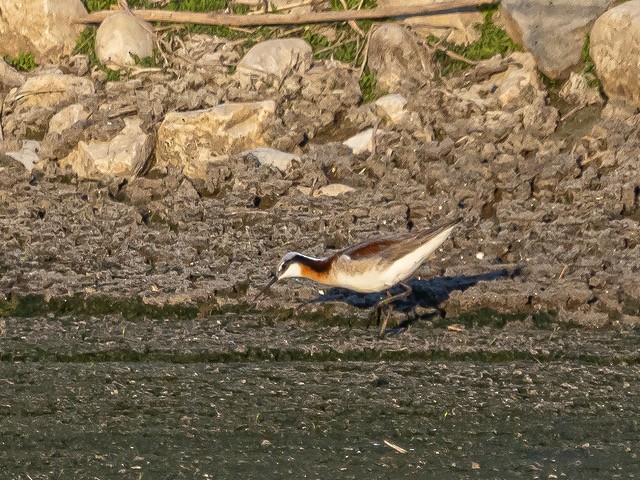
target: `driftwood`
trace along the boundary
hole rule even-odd
[[[274,25],[288,25],[378,19],[396,17],[443,14],[462,9],[467,9],[478,6],[499,3],[499,0],[454,0],[446,2],[432,4],[380,7],[373,9],[316,12],[297,14],[268,14],[242,15],[196,12],[186,12],[162,10],[131,9],[138,19],[152,22],[185,23],[207,25],[213,25],[237,27]],[[85,24],[100,23],[109,16],[119,11],[116,10],[94,12],[77,21]]]

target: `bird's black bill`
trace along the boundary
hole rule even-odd
[[[278,279],[276,275],[272,273],[269,281],[267,285],[257,294],[253,300],[254,302],[264,295],[277,280]]]

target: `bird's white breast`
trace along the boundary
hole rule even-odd
[[[454,227],[448,229],[443,231],[415,250],[400,258],[385,268],[381,268],[379,264],[366,259],[358,261],[364,264],[370,263],[371,269],[357,268],[349,270],[341,270],[335,273],[336,285],[363,293],[370,293],[382,291],[408,279],[433,252],[447,239]]]

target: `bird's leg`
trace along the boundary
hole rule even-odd
[[[378,307],[378,312],[380,312],[384,307],[384,314],[382,315],[382,319],[379,323],[379,336],[378,334],[379,339],[383,339],[385,336],[386,328],[389,316],[390,316],[390,308],[389,306],[385,306],[383,307]],[[379,319],[380,321],[380,316]]]
[[[404,283],[397,284],[401,286],[405,289],[404,291],[392,296],[388,296],[386,299],[382,300],[375,305],[376,308],[379,308],[389,304],[395,301],[406,297],[411,294],[413,288]]]
[[[401,299],[406,297],[412,293],[412,289],[409,285],[402,283],[398,284],[405,289],[403,292],[389,297],[389,292],[387,292],[388,296],[386,299],[382,300],[376,304],[376,311],[378,312],[379,337],[380,339],[384,338],[387,324],[391,309],[390,305],[393,301]],[[382,321],[380,323],[380,313],[384,308],[385,312],[382,317]]]

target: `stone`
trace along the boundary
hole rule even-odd
[[[23,146],[21,150],[17,151],[7,152],[6,155],[21,163],[27,171],[31,172],[40,159],[38,155],[38,152],[40,148],[40,143],[32,140],[27,140],[22,142]]]
[[[316,190],[313,195],[316,197],[321,196],[336,197],[347,193],[356,191],[355,189],[349,186],[343,184],[333,183],[321,187]]]
[[[526,105],[532,102],[532,101],[542,89],[542,85],[539,78],[534,57],[529,53],[514,52],[510,55],[514,63],[503,73],[495,76],[491,79],[497,86],[495,93],[501,107],[512,110]]]
[[[265,146],[264,132],[268,123],[274,116],[276,106],[274,101],[222,104],[208,109],[186,112],[169,112],[158,129],[156,155],[156,166],[162,168],[171,165],[178,168],[191,177],[204,177],[207,163],[215,163],[227,158],[231,154],[238,153],[258,147]]]
[[[49,122],[49,126],[48,133],[60,134],[65,130],[72,127],[77,123],[85,120],[89,117],[90,113],[83,104],[75,103],[64,108],[54,115]]]
[[[376,75],[377,87],[382,90],[391,91],[398,91],[403,85],[419,83],[425,79],[431,77],[430,63],[425,57],[412,34],[399,24],[385,23],[380,26],[371,34],[369,46],[368,65],[371,71]]]
[[[640,106],[640,66],[637,59],[640,54],[640,0],[634,0],[622,4],[604,13],[594,24],[590,36],[590,54],[594,62],[597,73],[606,94],[612,99],[623,99],[636,106]]]
[[[66,157],[59,162],[63,166],[69,166],[79,177],[95,179],[114,177],[132,178],[138,175],[145,167],[152,151],[153,144],[152,136],[144,132],[140,127],[141,121],[136,117],[124,118],[125,126],[115,137],[108,141],[92,141],[88,142],[80,141],[77,147]]]
[[[392,123],[396,123],[402,119],[407,113],[405,108],[407,103],[407,101],[403,95],[395,93],[383,96],[376,100],[374,104],[379,115],[388,118]]]
[[[9,94],[5,100],[3,120],[3,128],[5,132],[19,138],[27,137],[37,139],[43,138],[49,125],[49,121],[57,111],[66,106],[94,95],[95,91],[93,82],[87,78],[55,73],[51,73],[28,78],[24,85]]]
[[[422,37],[427,37],[432,35],[451,43],[467,45],[479,39],[481,34],[475,25],[483,23],[483,16],[481,12],[467,9],[454,9],[445,13],[438,15],[415,16],[402,19],[403,24],[408,26]],[[436,3],[441,3],[449,0],[412,0],[410,3],[405,0],[377,0],[377,7],[388,7],[403,6],[408,4],[415,5],[428,5]]]
[[[374,140],[374,128],[370,128],[353,136],[343,142],[344,145],[351,149],[351,152],[355,155],[367,152],[371,152],[373,150]],[[378,129],[376,132],[376,135],[383,134],[386,132]]]
[[[77,77],[72,75],[59,74],[55,73],[31,77],[19,88],[15,94],[14,102],[22,106],[33,108],[57,109],[63,105],[70,104],[74,99],[91,95],[96,91],[92,81],[86,78]]]
[[[0,84],[6,88],[21,87],[25,82],[25,77],[12,67],[0,57]]]
[[[141,58],[152,56],[155,43],[155,37],[152,27],[149,23],[136,18],[128,12],[124,11],[111,15],[104,20],[96,32],[95,50],[99,60],[109,68],[116,69],[135,65],[135,61],[131,54]]]
[[[242,82],[247,83],[251,78],[255,77],[281,81],[294,70],[303,73],[309,69],[312,59],[312,48],[305,40],[294,38],[268,40],[254,45],[244,56],[237,66],[236,75]]]
[[[261,147],[249,151],[243,152],[242,155],[250,155],[257,159],[260,165],[269,165],[275,167],[279,170],[284,173],[288,172],[293,167],[293,161],[300,162],[300,157],[296,155],[267,147]]]
[[[76,40],[85,27],[75,21],[88,14],[81,0],[3,0],[0,12],[0,37],[2,41],[0,48],[0,53],[17,56],[22,52],[33,52],[38,63],[47,62],[57,63],[65,56],[71,55],[76,45]]]
[[[563,85],[559,92],[559,96],[569,103],[582,106],[582,105],[603,104],[603,99],[598,89],[594,86],[589,86],[588,80],[584,74],[572,72],[568,80]]]
[[[512,39],[534,55],[539,70],[547,76],[553,79],[567,78],[571,72],[581,65],[581,54],[586,36],[595,20],[611,5],[611,0],[504,0],[499,15],[494,15],[494,21],[505,29]]]

